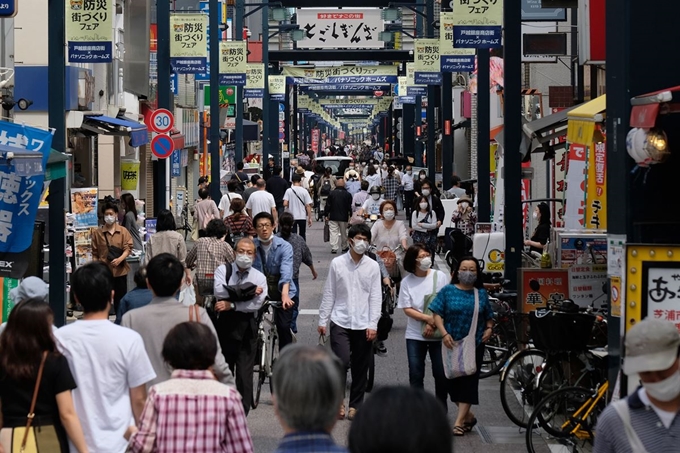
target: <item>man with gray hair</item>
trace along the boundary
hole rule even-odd
[[[298,344],[293,344],[283,350],[275,365],[272,379],[275,392],[273,398],[275,412],[286,434],[274,453],[316,452],[333,453],[347,453],[347,449],[335,444],[330,434],[337,421],[337,413],[344,397],[343,378],[343,367],[339,359],[326,349]]]

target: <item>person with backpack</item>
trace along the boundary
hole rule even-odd
[[[320,203],[320,212],[325,212],[325,206],[326,200],[332,191],[336,186],[336,178],[332,174],[332,170],[330,167],[326,167],[324,171],[324,175],[319,179],[318,184],[318,192]]]
[[[232,247],[237,243],[239,239],[246,237],[254,237],[255,233],[251,218],[243,212],[245,208],[245,202],[240,198],[236,198],[231,202],[230,209],[233,213],[224,219],[225,226],[227,227],[227,239]]]
[[[283,202],[286,211],[292,214],[294,218],[293,232],[298,234],[306,241],[306,230],[307,226],[311,227],[312,223],[312,200],[308,192],[301,186],[302,176],[297,173],[292,176],[292,186],[284,193]]]

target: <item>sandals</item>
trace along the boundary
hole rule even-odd
[[[478,422],[476,418],[473,418],[472,421],[463,423],[463,428],[465,432],[471,432],[476,424]]]
[[[466,432],[465,427],[461,426],[454,426],[453,431],[453,435],[456,436],[464,436]]]

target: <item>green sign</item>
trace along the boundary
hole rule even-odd
[[[227,104],[234,105],[236,102],[236,86],[220,86],[219,91],[219,104]],[[211,87],[208,85],[204,85],[204,106],[210,106],[210,99]]]
[[[235,104],[229,104],[227,108],[227,117],[234,117],[236,116],[235,109]]]

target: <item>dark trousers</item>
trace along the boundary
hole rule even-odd
[[[279,340],[279,350],[281,350],[287,345],[292,343],[292,336],[291,327],[293,320],[293,312],[294,308],[292,308],[285,310],[281,308],[274,309],[274,318]]]
[[[448,386],[448,382],[445,376],[441,352],[442,345],[442,341],[423,341],[406,339],[409,370],[409,380],[410,386],[415,388],[424,389],[425,367],[425,362],[427,354],[429,353],[435,385],[435,394],[437,398],[447,410]]]
[[[114,286],[114,313],[118,313],[120,302],[127,292],[128,287],[127,286],[127,274],[119,277],[115,277],[113,282]]]
[[[300,293],[299,279],[294,278],[293,281],[297,290],[296,296],[292,298],[295,305],[292,309],[293,313],[292,314],[291,329],[293,333],[297,333],[297,326],[296,321],[299,313]]]
[[[414,196],[414,191],[403,191],[404,199],[404,204],[406,217],[408,221],[409,226],[412,227],[411,222],[411,218],[413,210]]]
[[[253,380],[253,372],[256,355],[256,348],[257,344],[256,331],[249,326],[245,331],[242,340],[237,340],[229,338],[221,328],[218,334],[223,354],[230,369],[235,378],[236,387],[241,396],[245,414],[248,415],[252,403],[253,389],[254,385]],[[218,319],[216,327],[221,327]]]
[[[298,234],[306,241],[306,233],[307,221],[308,220],[305,219],[301,220],[295,220],[293,225],[292,232]]]
[[[346,329],[331,323],[330,328],[330,333],[331,349],[341,360],[345,366],[345,370],[351,369],[352,382],[350,391],[349,406],[351,408],[359,409],[363,401],[367,382],[370,354],[372,354],[372,342],[367,341],[366,336],[366,330],[354,330]],[[346,371],[343,376],[343,390],[346,386]]]

